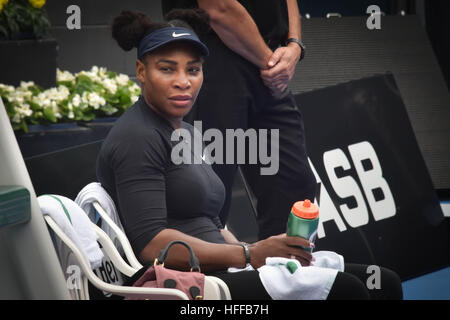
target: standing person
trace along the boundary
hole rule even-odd
[[[303,118],[287,85],[293,76],[296,64],[306,54],[301,39],[301,26],[299,9],[296,0],[226,0],[218,1],[196,0],[163,0],[162,5],[163,12],[170,20],[172,8],[201,8],[209,14],[211,31],[200,35],[201,40],[210,48],[212,54],[205,58],[204,86],[191,112],[186,116],[185,121],[192,123],[196,120],[201,120],[203,129],[217,128],[225,135],[225,129],[256,129],[279,130],[279,147],[268,145],[268,149],[279,153],[279,171],[273,175],[260,175],[261,165],[243,165],[242,169],[247,181],[258,200],[257,215],[259,230],[258,238],[262,239],[285,231],[289,211],[294,202],[308,198],[312,200],[315,196],[316,181],[308,162],[305,140]],[[231,191],[237,169],[236,158],[232,164],[214,164],[213,169],[224,183],[226,190],[225,203],[220,213],[221,222],[224,226],[228,219],[231,200]]]

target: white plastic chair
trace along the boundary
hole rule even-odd
[[[95,209],[99,215],[103,220],[102,222],[106,223],[115,233],[123,249],[125,255],[127,259],[131,266],[137,269],[142,268],[142,264],[138,261],[133,251],[128,239],[124,233],[117,225],[109,216],[99,203],[94,201],[93,205]],[[205,276],[205,300],[231,300],[231,295],[228,287],[224,281],[219,278],[212,276]]]
[[[89,299],[88,285],[87,282],[91,282],[95,287],[102,291],[121,296],[134,297],[145,299],[189,300],[186,294],[178,289],[164,288],[150,288],[123,286],[114,285],[103,281],[95,274],[91,268],[89,263],[81,252],[70,238],[69,239],[56,222],[49,216],[45,214],[44,218],[47,224],[58,238],[73,252],[78,263],[77,264],[81,269],[82,273],[78,283],[80,286],[79,291],[73,298],[78,299],[85,300]],[[128,276],[133,275],[137,270],[131,267],[123,260],[112,242],[103,230],[92,224],[93,227],[99,237],[99,241],[103,247],[105,252],[119,271]],[[220,295],[218,287],[213,294]]]
[[[133,268],[138,269],[142,268],[142,264],[138,261],[126,236],[116,223],[112,220],[106,212],[98,202],[93,202],[93,206],[99,215],[102,219],[102,223],[106,223],[110,228],[110,229],[114,231],[118,240],[119,240],[120,244],[129,263]]]

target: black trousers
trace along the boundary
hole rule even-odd
[[[268,134],[274,129],[279,130],[279,148],[272,144],[269,137],[267,150],[278,155],[278,172],[274,175],[264,175],[260,173],[261,163],[240,165],[247,181],[258,200],[257,206],[259,233],[259,240],[285,232],[288,215],[294,202],[306,199],[314,200],[317,183],[308,162],[307,155],[303,119],[292,94],[288,92],[283,98],[274,98],[262,81],[259,69],[227,48],[216,35],[211,34],[202,36],[202,40],[207,44],[211,53],[204,62],[204,82],[196,102],[191,111],[184,120],[191,123],[201,119],[203,132],[210,128],[220,129],[225,139],[226,129],[255,129],[257,133],[261,129],[267,129]],[[213,169],[223,182],[226,189],[226,199],[219,216],[224,226],[227,222],[231,200],[231,192],[238,166],[235,151],[233,164],[213,164]],[[224,150],[224,161],[226,158],[226,150]]]
[[[401,281],[398,275],[394,271],[380,266],[380,284],[378,288],[369,289],[367,283],[370,276],[367,272],[368,265],[347,263],[345,265],[344,272],[338,272],[337,276],[328,296],[327,300],[401,300],[403,297]],[[271,299],[260,280],[258,271],[243,272],[235,273],[218,272],[209,274],[220,278],[226,283],[230,291],[233,300],[269,300]]]

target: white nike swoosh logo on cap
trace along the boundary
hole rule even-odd
[[[178,37],[186,35],[190,35],[190,33],[184,33],[176,34],[174,31],[172,34],[172,37]]]

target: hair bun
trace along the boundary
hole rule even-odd
[[[174,9],[167,13],[164,19],[170,23],[173,21],[182,21],[188,24],[197,34],[206,33],[210,30],[209,20],[210,21],[208,13],[202,9],[198,8],[193,9]]]
[[[121,48],[126,51],[129,51],[135,47],[138,47],[141,40],[145,35],[147,31],[151,26],[152,24],[149,18],[144,14],[140,12],[136,11],[122,11],[120,15],[114,18],[112,25],[112,36],[118,43]]]

